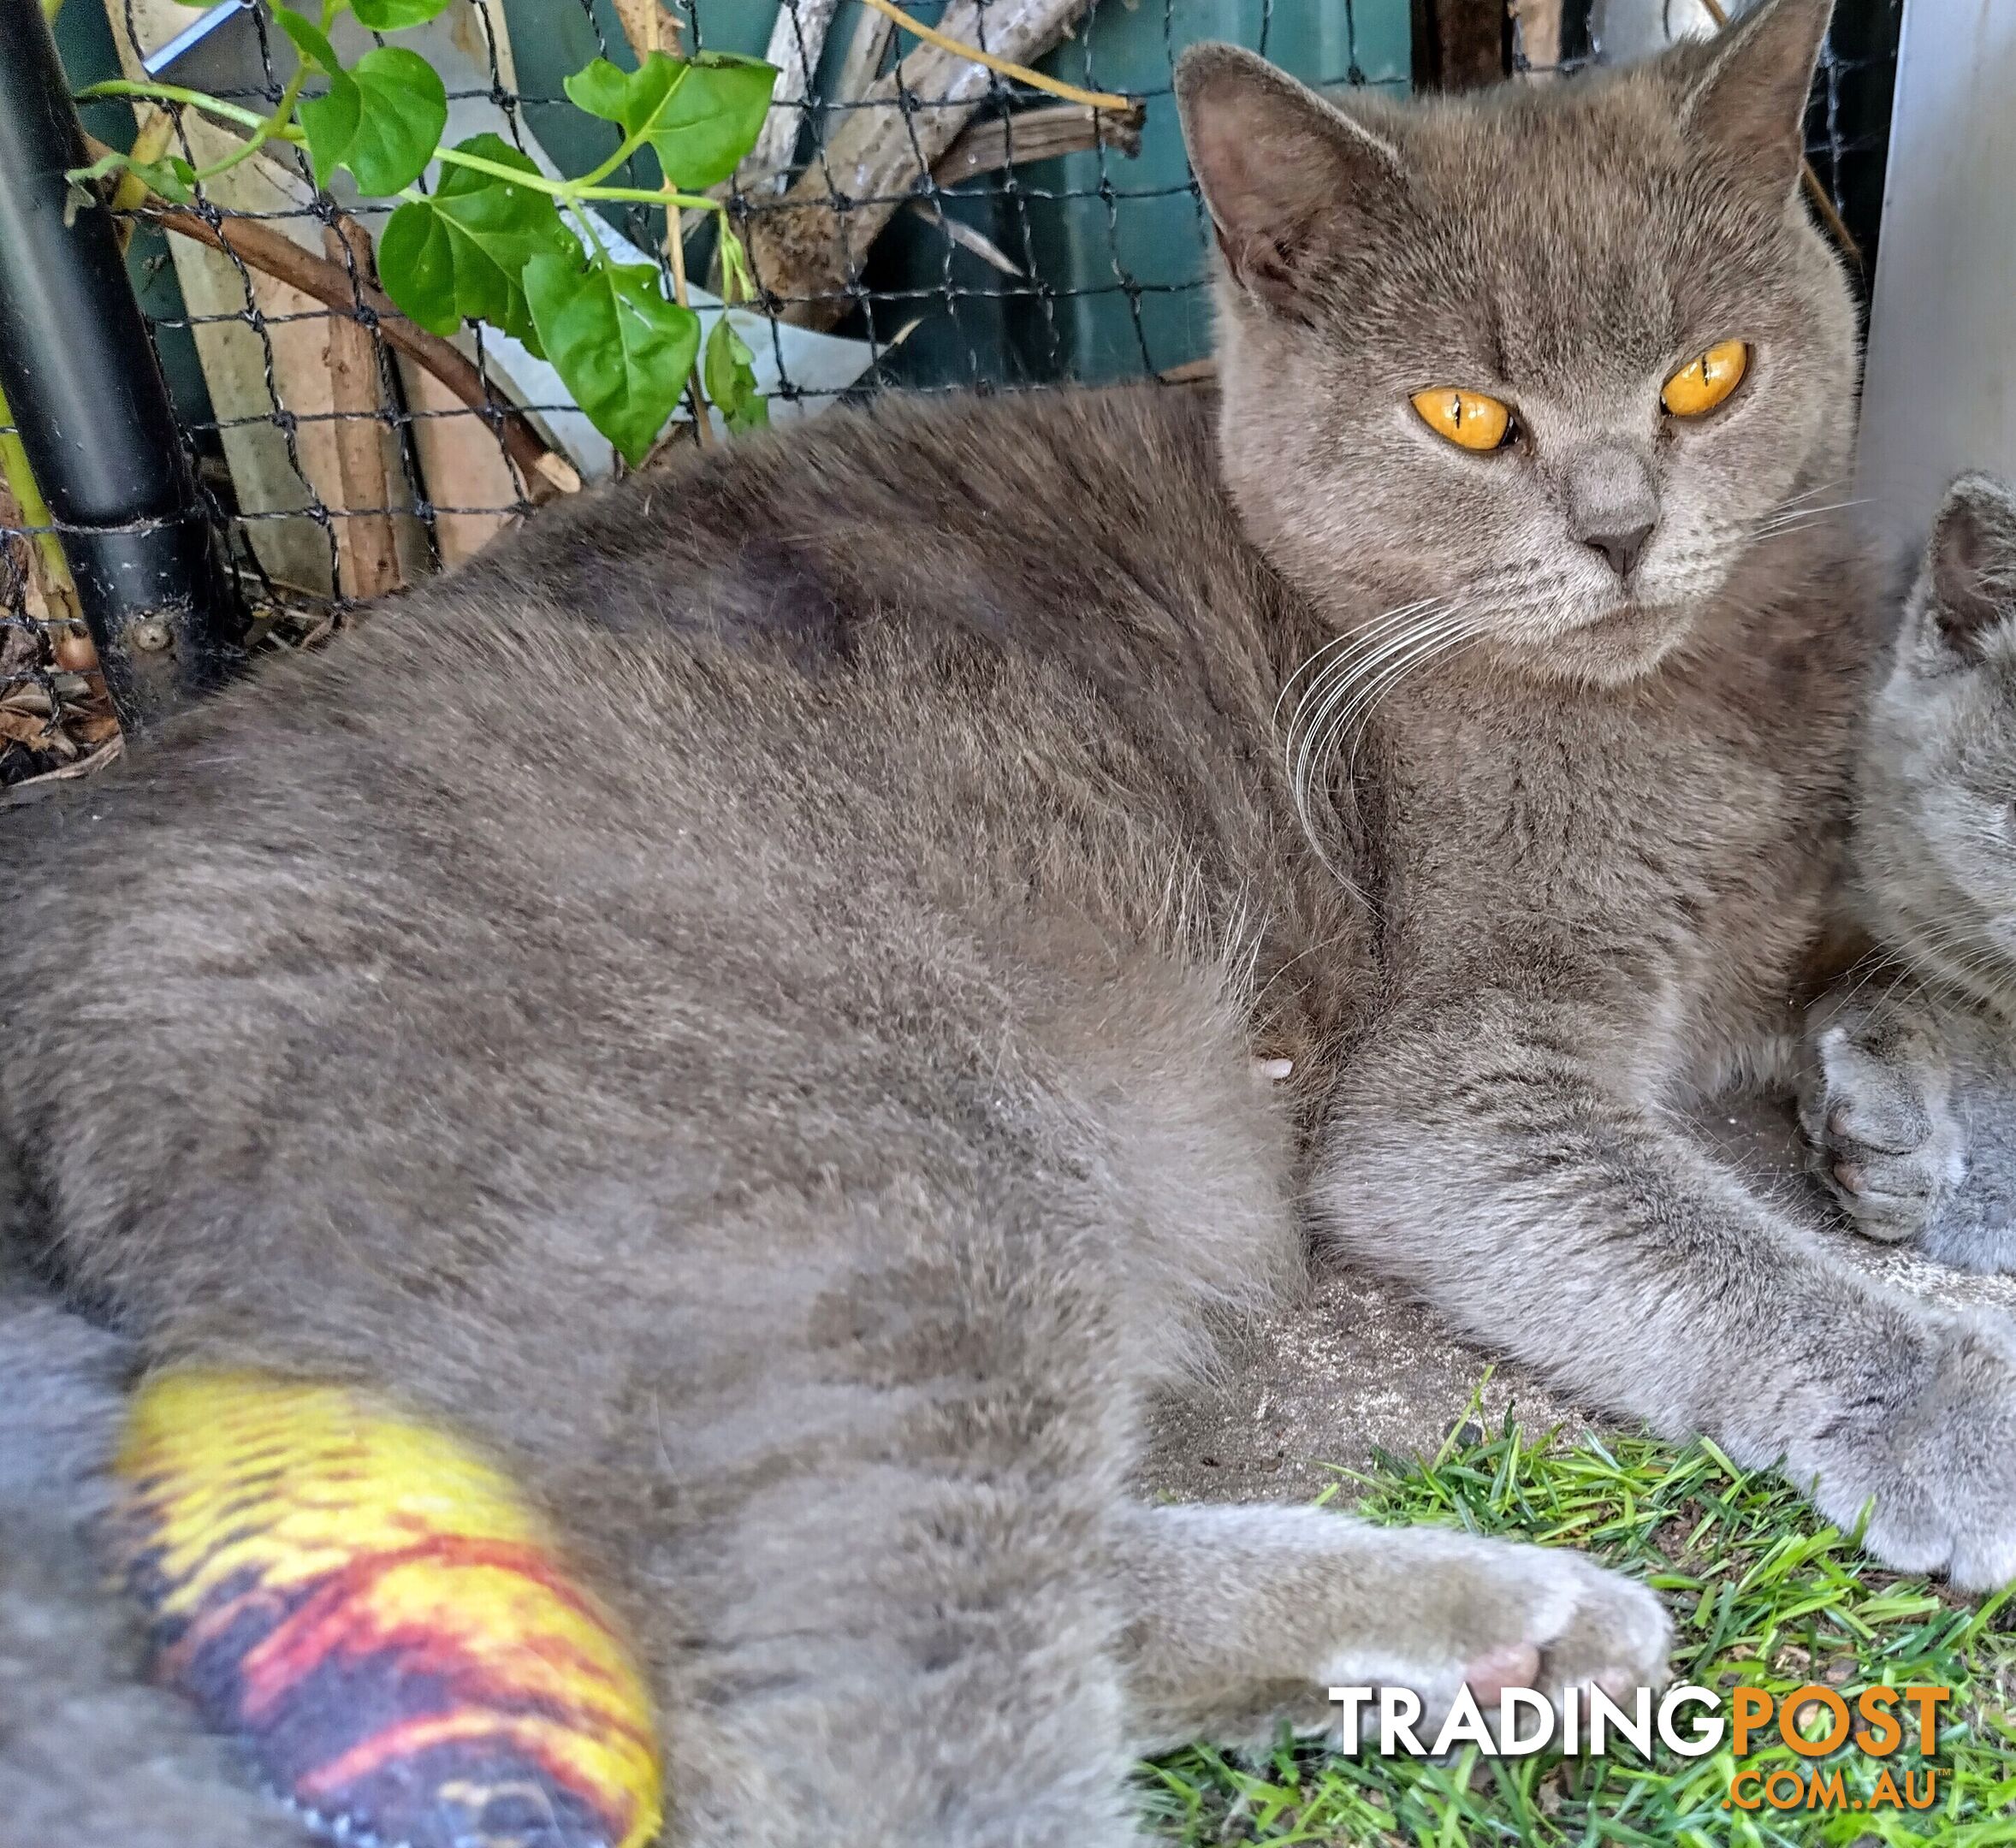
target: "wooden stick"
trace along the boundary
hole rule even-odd
[[[1520,49],[1526,62],[1528,79],[1547,81],[1558,76],[1562,54],[1562,0],[1515,0],[1512,9],[1517,22]]]
[[[689,306],[680,210],[668,205],[666,249],[671,268],[676,303],[683,309]],[[714,437],[702,388],[700,370],[701,355],[697,350],[686,382],[685,394],[692,418],[697,443],[703,450],[714,447]]]
[[[382,424],[383,397],[377,338],[359,318],[335,312],[329,319],[328,350],[339,471],[347,516],[336,523],[341,589],[353,599],[371,600],[400,588],[402,578],[389,507],[391,488],[384,458]],[[332,264],[345,273],[360,293],[372,275],[369,235],[347,217],[324,229],[324,248]]]
[[[388,298],[373,286],[353,284],[347,272],[302,247],[259,220],[228,218],[217,228],[193,210],[157,204],[146,216],[171,232],[237,256],[244,262],[321,300],[341,314],[356,318],[359,302],[377,317],[384,339],[442,382],[461,401],[489,419],[495,418],[507,452],[524,479],[527,498],[536,504],[579,489],[580,477],[570,463],[545,446],[522,412],[490,393],[478,368],[452,345],[407,320]]]
[[[1061,105],[1021,111],[1011,116],[970,123],[932,167],[933,179],[940,186],[949,186],[987,172],[1109,145],[1128,158],[1138,155],[1146,110],[1138,104],[1125,113],[1095,110],[1079,105]]]
[[[821,155],[775,204],[760,205],[746,218],[746,238],[759,285],[784,304],[780,313],[794,324],[818,329],[832,328],[854,303],[846,287],[894,211],[904,203],[993,92],[989,71],[963,50],[946,50],[937,41],[981,29],[982,0],[959,0],[946,12],[943,31],[910,52],[893,73],[878,80],[833,128]],[[1040,56],[1082,14],[1089,0],[988,0],[984,27],[998,63]],[[909,99],[922,98],[934,106],[916,110]]]
[[[615,9],[625,37],[640,65],[656,50],[677,56],[680,48],[680,21],[667,13],[659,0],[614,0]]]

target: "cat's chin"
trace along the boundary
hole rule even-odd
[[[1693,628],[1693,613],[1690,606],[1658,606],[1628,602],[1595,619],[1540,640],[1521,642],[1505,651],[1521,671],[1545,680],[1587,686],[1621,687],[1651,676],[1684,641]]]

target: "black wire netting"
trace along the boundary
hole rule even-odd
[[[1067,380],[1158,379],[1179,388],[1208,374],[1208,228],[1182,154],[1170,80],[1177,53],[1204,37],[1242,41],[1316,85],[1407,87],[1419,0],[950,0],[909,7],[912,16],[1085,90],[1123,92],[1132,110],[1103,115],[934,51],[853,0],[456,0],[433,26],[394,39],[421,50],[448,81],[451,139],[491,130],[554,175],[584,173],[614,151],[617,131],[573,108],[560,80],[598,55],[630,67],[635,43],[766,54],[786,70],[764,139],[723,192],[778,316],[735,310],[776,420],[877,390],[1005,389]],[[329,631],[349,604],[460,560],[536,502],[617,465],[548,366],[495,330],[471,326],[453,343],[463,368],[417,358],[371,275],[371,246],[391,205],[315,189],[299,151],[276,143],[199,189],[175,233],[148,210],[128,212],[129,269],[196,461],[206,509],[241,595],[248,646],[305,646]],[[80,773],[118,749],[117,732],[44,524],[10,498],[0,503],[0,784]],[[119,75],[181,84],[263,113],[291,74],[291,47],[256,7],[195,11],[165,0],[68,0],[58,37],[74,86]],[[1864,281],[1873,271],[1901,0],[1842,0],[1808,118],[1811,169]],[[1527,81],[1552,82],[1654,32],[1690,28],[1705,0],[1515,0],[1506,18],[1507,67]],[[122,150],[150,130],[199,169],[231,151],[230,139],[195,111],[100,101],[82,110],[87,132]],[[602,206],[597,231],[620,257],[673,272],[661,210]],[[703,318],[717,283],[705,215],[688,213],[678,254]],[[656,169],[636,163],[611,182],[655,187]],[[701,440],[682,412],[660,445]],[[359,28],[338,49],[354,57],[372,38]]]

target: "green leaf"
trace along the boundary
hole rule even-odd
[[[327,74],[330,86],[324,94],[303,99],[296,114],[307,139],[317,185],[325,188],[356,137],[363,108],[363,97],[354,80],[346,72],[329,40],[314,25],[284,6],[274,9],[273,18],[290,38],[305,62]]]
[[[700,191],[726,179],[752,146],[763,124],[778,73],[774,68],[757,59],[709,52],[693,59],[687,78],[672,92],[649,137],[667,181],[679,190]]]
[[[395,194],[420,177],[438,147],[448,112],[442,80],[420,55],[401,48],[378,48],[361,57],[352,73],[364,104],[355,135],[341,158],[366,194]]]
[[[426,23],[442,11],[448,0],[352,0],[352,10],[361,24],[374,31],[385,32],[408,28]]]
[[[129,162],[129,169],[155,192],[175,204],[188,204],[193,198],[196,169],[189,161],[176,154],[152,162]]]
[[[626,73],[600,57],[563,82],[567,95],[582,110],[620,125],[627,139],[642,134],[656,154],[666,181],[680,190],[699,190],[726,178],[752,145],[763,123],[777,72],[760,59],[707,52],[685,63],[654,50],[635,73]]]
[[[598,263],[584,268],[582,258],[543,253],[531,258],[523,271],[523,287],[548,356],[581,409],[632,465],[640,463],[677,402],[699,346],[698,317],[663,298],[653,268]]]
[[[768,426],[768,402],[758,392],[751,349],[732,326],[729,317],[724,312],[716,321],[707,339],[702,376],[708,399],[721,413],[730,430],[738,433]]]
[[[541,252],[571,257],[578,251],[549,195],[464,168],[447,166],[434,195],[400,205],[386,224],[378,251],[381,281],[396,304],[416,323],[444,337],[454,334],[463,318],[486,321],[522,341],[543,358],[541,343],[519,279],[529,258]],[[485,133],[460,143],[458,151],[537,175],[535,164],[494,133]]]
[[[587,113],[620,125],[626,137],[636,133],[655,117],[674,86],[683,80],[690,67],[653,50],[636,72],[628,74],[606,59],[597,57],[582,70],[563,80],[563,88],[569,99]]]
[[[363,107],[359,86],[345,74],[337,74],[326,95],[303,99],[296,113],[307,138],[317,186],[326,187],[337,168],[343,163],[345,152],[356,139]]]
[[[295,46],[301,56],[313,66],[333,76],[342,74],[341,62],[325,35],[305,18],[284,5],[273,8],[273,17]]]
[[[129,157],[124,151],[109,149],[105,153],[87,165],[66,170],[64,175],[66,181],[74,184],[87,184],[129,166]]]
[[[430,198],[403,204],[390,216],[380,237],[377,256],[380,284],[396,305],[416,324],[446,339],[458,331],[464,317],[458,290],[453,237],[448,223]]]
[[[303,100],[297,112],[308,140],[317,185],[326,187],[337,167],[348,167],[363,193],[377,195],[397,193],[420,176],[436,149],[448,117],[442,80],[425,59],[411,50],[382,47],[367,53],[347,72],[324,34],[300,15],[282,6],[274,16],[306,62],[327,74],[330,87],[324,95]]]

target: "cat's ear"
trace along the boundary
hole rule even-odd
[[[1927,554],[1931,593],[1927,604],[1927,615],[1946,643],[1965,654],[1976,654],[1983,633],[2016,613],[2016,490],[1989,476],[1964,475],[1949,488],[1936,522]]]
[[[1187,150],[1232,279],[1254,298],[1300,319],[1308,317],[1313,263],[1337,218],[1369,188],[1390,188],[1402,182],[1401,158],[1391,143],[1249,51],[1226,44],[1206,43],[1191,47],[1178,62],[1175,85]]]
[[[1804,116],[1814,72],[1833,8],[1833,0],[1765,0],[1723,31],[1698,55],[1705,67],[1688,59],[1693,73],[1683,110],[1694,132],[1746,185],[1776,201],[1788,194],[1798,180],[1804,147]]]

